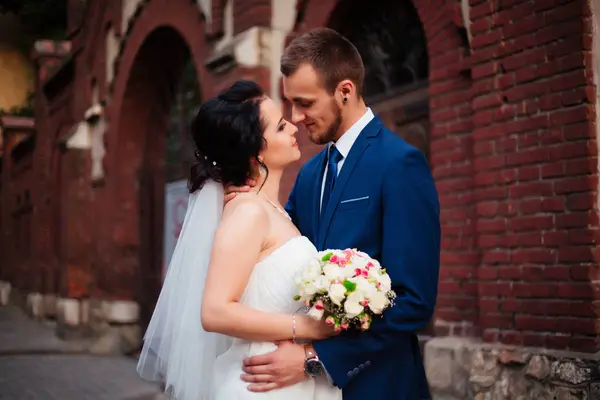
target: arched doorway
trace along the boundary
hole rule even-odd
[[[389,128],[429,156],[429,105],[428,85],[429,65],[426,35],[417,11],[410,0],[395,1],[375,0],[368,2],[356,0],[341,0],[329,18],[328,26],[339,32],[353,42],[362,56],[366,71],[365,82],[365,99],[374,112],[380,116]]]
[[[132,282],[134,289],[133,298],[140,306],[140,322],[144,326],[149,320],[161,287],[165,264],[165,234],[169,221],[165,221],[165,201],[167,188],[174,182],[184,183],[192,153],[187,127],[191,114],[200,102],[200,87],[195,64],[190,54],[190,48],[184,38],[174,29],[162,26],[154,30],[144,39],[131,66],[123,95],[116,132],[117,137],[112,149],[114,156],[113,167],[118,174],[112,190],[114,194],[116,208],[113,235],[118,243],[116,258],[125,268],[121,271],[110,270],[105,283],[117,284],[120,291],[131,293]],[[116,282],[120,275],[121,282]]]

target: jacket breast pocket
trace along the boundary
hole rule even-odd
[[[365,209],[369,206],[370,200],[370,196],[360,197],[352,198],[341,200],[338,206],[338,210],[361,209],[359,208]]]

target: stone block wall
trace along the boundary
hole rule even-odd
[[[600,364],[598,356],[540,349],[477,343],[471,340],[458,338],[437,338],[428,342],[425,349],[425,359],[428,379],[434,400],[591,400],[600,399]]]

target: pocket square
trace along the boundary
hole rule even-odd
[[[340,204],[349,203],[358,201],[362,200],[366,200],[369,199],[369,196],[365,196],[365,197],[356,198],[344,200],[340,202]]]

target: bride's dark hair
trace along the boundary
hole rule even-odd
[[[242,186],[255,170],[255,162],[259,163],[266,171],[266,167],[258,158],[260,152],[266,144],[263,135],[263,125],[260,112],[260,104],[264,97],[264,92],[258,84],[248,81],[240,80],[214,98],[209,99],[201,105],[191,124],[191,134],[196,146],[195,156],[196,162],[192,165],[187,189],[192,193],[202,188],[206,181],[210,179],[221,183]]]

